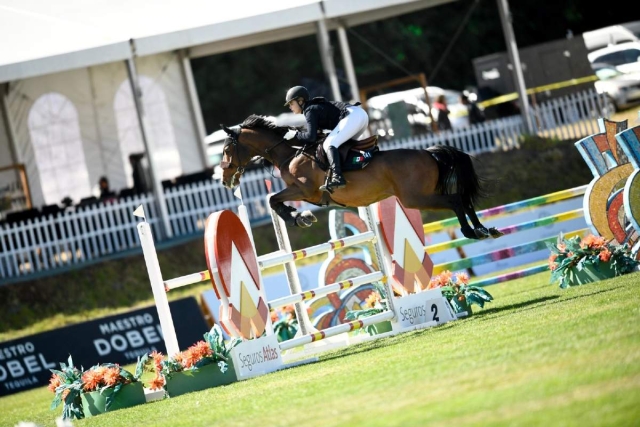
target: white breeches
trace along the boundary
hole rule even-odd
[[[353,138],[358,139],[364,132],[367,128],[369,120],[367,113],[359,106],[346,107],[350,114],[342,119],[326,138],[323,144],[323,147],[326,152],[330,146],[338,147],[345,142]]]

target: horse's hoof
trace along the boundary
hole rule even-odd
[[[303,216],[302,214],[298,214],[295,218],[295,222],[298,227],[303,228],[307,228],[311,226],[313,222],[307,217]]]
[[[489,229],[488,231],[485,227],[482,227],[474,229],[474,232],[478,240],[483,240],[490,237]]]
[[[488,231],[491,237],[494,238],[494,239],[504,235],[504,233],[494,227],[492,227],[488,229]]]
[[[467,238],[472,239],[478,239],[473,229],[469,226],[464,226],[460,228],[461,233]]]
[[[307,210],[301,213],[301,216],[312,223],[313,223],[317,222],[317,218],[315,216],[311,211]]]

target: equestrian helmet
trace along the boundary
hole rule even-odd
[[[294,86],[287,91],[286,97],[286,101],[284,106],[287,106],[291,101],[300,97],[304,99],[304,102],[307,102],[310,98],[308,90],[302,86]]]

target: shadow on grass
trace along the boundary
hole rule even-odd
[[[499,314],[503,311],[513,309],[520,309],[519,312],[538,308],[538,306],[533,306],[539,303],[545,303],[544,306],[569,302],[599,294],[613,291],[617,288],[607,288],[604,289],[582,294],[565,297],[560,295],[544,297],[516,304],[513,304],[501,307],[484,310],[473,315],[480,321],[488,320],[508,315],[507,313]],[[492,315],[497,313],[499,315]]]
[[[507,305],[499,307],[494,307],[488,308],[473,314],[473,318],[481,318],[495,313],[499,313],[506,310],[521,309],[533,305],[560,298],[560,296],[548,296],[530,300],[514,304]]]
[[[441,333],[449,330],[458,326],[455,322],[451,322],[434,327],[399,334],[392,336],[365,342],[354,345],[331,352],[325,353],[321,355],[319,362],[333,360],[348,356],[367,352],[373,350],[397,345],[403,342],[411,340],[416,336]]]

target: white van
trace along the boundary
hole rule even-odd
[[[606,27],[583,33],[583,37],[587,50],[591,51],[609,46],[627,42],[636,42],[640,41],[640,21],[636,21],[623,24]]]
[[[633,73],[640,72],[640,41],[638,42],[628,42],[599,49],[588,54],[588,59],[592,66],[595,64],[607,64],[613,66],[622,73]]]

